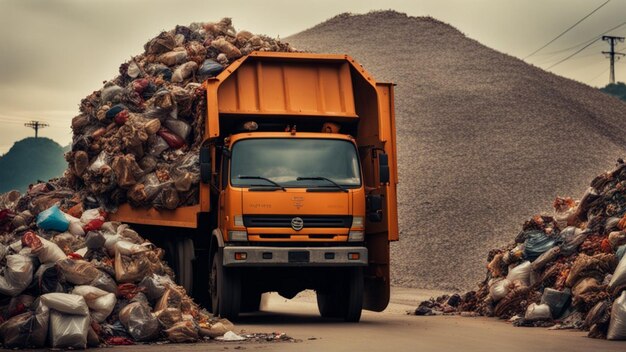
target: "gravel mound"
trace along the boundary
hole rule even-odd
[[[318,52],[347,53],[360,62],[378,81],[395,81],[400,179],[399,194],[401,241],[392,246],[392,283],[398,285],[449,290],[470,289],[484,276],[487,250],[504,246],[519,230],[524,221],[536,213],[551,212],[551,199],[559,195],[583,196],[580,191],[598,172],[613,168],[616,158],[623,157],[626,144],[626,104],[586,85],[551,74],[515,58],[486,47],[446,24],[429,17],[412,17],[392,11],[380,11],[363,15],[343,14],[285,39],[298,49]]]

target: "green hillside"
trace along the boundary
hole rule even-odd
[[[62,175],[67,166],[63,156],[64,152],[62,147],[51,139],[45,138],[36,138],[30,137],[17,142],[12,147],[8,152],[0,157],[0,194],[15,189],[22,192],[26,190],[29,184],[37,182],[37,180],[48,180]]]
[[[622,100],[626,101],[626,84],[622,82],[620,82],[613,84],[609,84],[605,87],[600,89],[604,92],[615,96],[621,99]]]

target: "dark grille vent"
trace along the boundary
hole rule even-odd
[[[243,218],[245,227],[261,228],[272,227],[278,228],[291,227],[292,218],[299,217],[304,221],[304,228],[350,228],[352,224],[352,216],[314,216],[282,215],[244,215]]]

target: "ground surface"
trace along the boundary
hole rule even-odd
[[[551,205],[556,195],[582,196],[592,178],[613,166],[617,158],[626,156],[626,104],[591,87],[549,73],[515,58],[486,47],[450,26],[431,18],[416,18],[393,12],[380,12],[363,15],[341,15],[285,39],[297,48],[317,52],[350,54],[378,81],[395,81],[400,183],[399,188],[400,242],[392,246],[392,280],[395,285],[448,290],[472,289],[484,276],[487,252],[512,241],[524,222],[537,212],[552,211]]]
[[[241,329],[247,332],[284,332],[300,342],[257,342],[231,343],[220,342],[179,345],[154,345],[119,347],[106,350],[114,352],[169,350],[167,351],[228,351],[237,350],[260,351],[405,351],[409,350],[422,352],[462,350],[467,352],[488,350],[513,352],[544,351],[625,351],[626,341],[617,342],[584,338],[585,333],[576,331],[551,331],[544,328],[516,328],[505,322],[489,318],[468,318],[453,316],[420,317],[406,315],[406,310],[414,309],[419,301],[439,292],[396,288],[392,292],[392,303],[384,313],[365,312],[360,323],[351,324],[321,319],[318,314],[313,295],[304,293],[289,302],[277,295],[270,295],[262,312],[245,316],[236,324],[237,332]]]

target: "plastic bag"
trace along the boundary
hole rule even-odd
[[[555,245],[556,239],[547,235],[541,231],[529,231],[527,234],[527,238],[524,244],[524,255],[528,260],[533,261],[542,254],[547,251]]]
[[[131,242],[123,240],[115,242],[115,253],[119,253],[123,255],[131,256],[149,251],[154,246],[150,243],[146,243],[142,245],[135,244]]]
[[[66,348],[85,349],[87,346],[87,340],[89,329],[90,320],[88,315],[77,315],[63,314],[54,310],[52,310],[50,314],[50,329],[52,348]]]
[[[86,225],[92,221],[98,219],[103,221],[105,220],[101,213],[99,208],[97,208],[93,209],[85,210],[82,214],[80,220],[82,223]]]
[[[57,262],[58,267],[63,274],[67,282],[69,282],[75,285],[85,285],[90,283],[100,276],[101,272],[92,264],[83,260],[65,259]]]
[[[494,302],[497,302],[508,294],[509,290],[510,292],[511,281],[507,279],[497,279],[490,283],[489,288],[489,295]]]
[[[65,232],[68,228],[69,222],[62,211],[58,208],[59,207],[55,205],[38,214],[36,224],[38,227],[44,230],[53,230],[61,232]]]
[[[80,221],[75,221],[77,222],[71,221],[68,227],[68,230],[72,235],[77,236],[83,236],[85,235],[85,231],[83,230],[83,226]]]
[[[40,296],[41,302],[49,308],[65,314],[88,316],[89,314],[89,310],[85,300],[82,296],[74,294],[60,293],[50,293]]]
[[[86,235],[85,239],[85,243],[88,249],[101,249],[105,244],[106,240],[104,236],[100,232],[96,231],[91,231]]]
[[[102,151],[89,167],[88,169],[93,172],[97,172],[102,168],[109,165],[108,164],[110,158],[106,152]],[[85,220],[84,222],[81,215],[81,220],[85,224]]]
[[[198,68],[198,64],[193,61],[188,61],[175,69],[172,77],[171,81],[175,83],[179,83],[190,77]]]
[[[626,339],[626,291],[623,291],[619,297],[614,302],[611,309],[611,317],[607,334],[607,340],[622,340]]]
[[[561,250],[560,247],[552,247],[547,251],[540,255],[536,260],[532,262],[531,267],[533,271],[538,271],[545,267],[548,264],[555,260],[559,255]]]
[[[563,314],[564,310],[568,307],[571,300],[571,294],[566,291],[560,291],[550,288],[545,288],[541,298],[541,305],[545,304],[549,306],[551,311],[553,319],[559,318]]]
[[[225,54],[228,59],[232,59],[241,57],[242,55],[241,51],[235,46],[222,37],[216,39],[211,42],[211,46],[219,50],[220,52]]]
[[[224,70],[225,67],[211,59],[206,59],[198,69],[197,74],[200,79],[204,79],[216,76]]]
[[[563,242],[560,246],[562,254],[566,256],[572,254],[576,252],[578,247],[582,244],[587,237],[588,233],[576,227],[571,226],[566,228],[559,234],[560,238]]]
[[[160,276],[153,274],[152,276],[148,276],[142,279],[138,286],[143,289],[143,291],[146,296],[150,301],[154,301],[163,296],[166,290],[165,284],[173,284],[169,277],[165,276]]]
[[[181,120],[175,119],[169,119],[164,122],[165,127],[166,127],[172,132],[180,137],[185,141],[191,132],[191,126],[185,122]]]
[[[166,329],[170,328],[177,323],[183,320],[182,313],[180,309],[174,308],[167,308],[156,312],[155,314],[160,324]]]
[[[165,139],[159,136],[156,136],[153,143],[151,143],[150,148],[148,152],[150,155],[159,156],[161,153],[170,148],[169,144],[165,141]]]
[[[40,295],[48,293],[59,292],[63,292],[63,287],[60,282],[60,278],[59,271],[55,263],[51,263],[47,264],[44,264],[39,267],[34,275],[34,279],[36,283],[37,293]]]
[[[624,255],[626,252],[626,244],[617,248],[616,253],[616,255],[617,259],[621,261],[624,256]]]
[[[164,331],[166,334],[169,341],[176,343],[188,343],[197,341],[199,339],[198,330],[194,323],[190,321],[186,320],[177,323],[168,329]]]
[[[207,336],[211,338],[216,338],[222,336],[228,332],[233,330],[234,326],[229,320],[225,319],[220,319],[216,322],[212,323],[199,323],[199,334],[202,336]]]
[[[184,146],[185,146],[185,140],[181,137],[174,133],[173,133],[168,129],[164,127],[161,127],[159,131],[158,130],[157,135],[161,137],[165,140],[169,147],[174,149],[178,149]]]
[[[528,260],[518,265],[513,268],[510,268],[508,274],[506,278],[512,282],[518,280],[524,285],[527,286],[530,284],[530,280],[531,264]]]
[[[227,331],[222,337],[217,337],[216,340],[221,341],[242,341],[246,340],[246,338],[235,333],[231,331]]]
[[[172,66],[181,64],[187,61],[188,57],[187,51],[183,48],[176,48],[175,50],[163,54],[158,57],[158,60],[162,63],[168,66]]]
[[[103,103],[110,102],[116,102],[120,98],[119,97],[123,92],[123,88],[110,82],[108,82],[101,91],[101,100]]]
[[[80,295],[84,298],[86,303],[90,310],[92,319],[99,323],[104,321],[109,316],[113,310],[117,301],[115,294],[103,290],[92,286],[82,285],[74,287],[72,294]]]
[[[625,285],[626,285],[626,259],[622,258],[619,262],[608,285],[609,292],[613,292],[616,289]]]
[[[527,308],[525,314],[524,319],[530,321],[535,321],[548,320],[552,319],[550,308],[547,304],[541,304],[531,303]]]
[[[144,254],[140,254],[132,256],[123,255],[118,252],[115,256],[115,260],[114,264],[116,281],[120,283],[133,283],[139,281],[149,273],[150,267],[150,263]]]
[[[30,347],[39,348],[44,347],[48,335],[49,317],[50,313],[47,307],[39,302],[35,311],[30,311],[13,317],[0,325],[0,335],[3,339],[3,347],[8,348],[26,348]]]
[[[6,255],[6,268],[3,276],[0,276],[0,293],[10,296],[16,296],[25,290],[29,286],[32,281],[34,269],[33,263],[31,259],[22,255],[17,254],[15,255]]]
[[[113,293],[117,293],[117,285],[116,283],[111,276],[103,272],[100,272],[99,276],[89,284],[89,285],[103,290],[107,292]]]
[[[40,262],[44,264],[54,263],[67,257],[65,253],[61,250],[57,244],[51,242],[45,239],[35,235],[39,241],[37,246],[31,247],[31,253],[37,256]]]
[[[139,302],[134,302],[129,304],[120,310],[119,315],[120,322],[122,323],[132,337],[137,341],[146,341],[155,337],[159,332],[159,323],[156,317],[151,312],[148,306]]]

